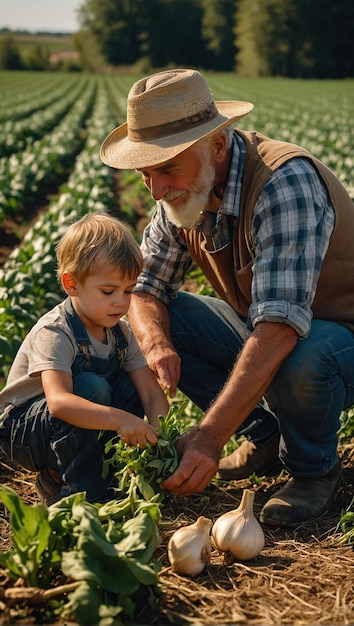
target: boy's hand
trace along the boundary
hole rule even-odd
[[[142,419],[132,414],[118,429],[117,432],[122,441],[128,445],[137,446],[142,449],[146,448],[147,444],[150,443],[155,446],[157,442],[157,432],[153,427]]]

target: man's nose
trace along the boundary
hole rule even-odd
[[[150,191],[152,198],[156,201],[160,200],[168,193],[169,189],[168,185],[164,179],[164,177],[158,174],[150,176]]]

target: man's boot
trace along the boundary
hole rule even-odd
[[[318,518],[328,510],[334,499],[340,484],[341,474],[341,466],[339,458],[336,464],[327,474],[317,477],[300,478],[292,477],[264,506],[260,515],[260,521],[268,526],[277,527],[295,527],[304,522]]]
[[[223,480],[239,480],[247,478],[252,474],[256,474],[257,476],[274,475],[283,468],[279,458],[279,440],[280,438],[279,431],[268,439],[256,444],[246,439],[232,454],[225,457],[220,460],[216,478]]]

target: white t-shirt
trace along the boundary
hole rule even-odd
[[[30,399],[43,394],[43,388],[41,382],[41,372],[47,370],[54,370],[63,371],[71,374],[71,367],[78,352],[77,346],[74,335],[65,315],[64,301],[40,318],[25,338],[17,354],[11,367],[5,388],[0,393],[0,425],[13,407],[21,406]],[[121,364],[123,370],[130,372],[146,365],[146,360],[127,321],[121,319],[119,324],[128,342],[126,354]],[[111,353],[116,351],[116,341],[112,329],[106,329],[107,345],[88,334],[90,341],[90,353],[94,356],[104,359],[108,359]]]

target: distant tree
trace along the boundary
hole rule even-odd
[[[352,77],[354,73],[353,39],[354,27],[354,3],[350,0],[319,0],[315,3],[308,0],[298,0],[299,13],[302,19],[301,30],[309,48],[311,59],[311,75],[320,78],[339,78]]]
[[[239,75],[244,76],[262,76],[270,74],[267,60],[260,55],[257,42],[257,32],[261,29],[265,18],[261,8],[260,2],[253,0],[240,0],[237,6],[235,18],[235,25],[233,30],[235,37],[235,46],[237,46],[236,57],[236,70]]]
[[[301,31],[299,13],[296,0],[241,0],[236,17],[237,21],[235,29],[239,51],[237,57],[237,70],[244,74],[270,75],[289,76],[295,76],[298,64],[297,57],[299,53],[299,48],[305,44],[303,35]],[[252,60],[251,69],[247,64]]]
[[[298,4],[297,0],[263,0],[263,17],[259,24],[257,31],[257,45],[259,53],[266,61],[271,75],[285,76],[292,77],[296,76],[297,58],[299,48],[303,42],[303,33],[301,33],[301,19],[299,15]]]
[[[235,66],[235,58],[236,50],[233,30],[235,17],[235,9],[238,3],[233,0],[202,0],[203,11],[202,26],[202,35],[206,48],[206,53],[204,61],[204,67],[211,68],[215,70],[230,71],[234,70]]]
[[[354,75],[354,63],[352,49],[352,41],[354,26],[354,4],[349,0],[319,0],[315,2],[309,0],[240,0],[236,15],[235,32],[238,49],[237,58],[237,71],[242,74],[257,75],[275,75],[304,78],[340,78]]]
[[[106,63],[102,53],[101,52],[96,37],[88,30],[75,32],[72,38],[74,49],[79,53],[79,64],[81,69],[86,72],[93,73],[103,73],[106,68]]]
[[[170,64],[175,65],[203,64],[205,53],[201,32],[203,11],[201,4],[202,0],[148,0],[120,0],[116,2],[109,0],[87,0],[80,6],[79,19],[82,30],[88,31],[93,35],[102,54],[110,65],[131,65],[142,59],[146,59],[147,64],[153,67],[162,67]]]
[[[147,5],[144,21],[144,26],[142,46],[145,55],[149,58],[152,67],[164,67],[168,65],[186,65],[203,66],[205,58],[205,48],[202,36],[202,22],[203,12],[201,0],[151,0]]]
[[[20,53],[13,36],[10,32],[0,38],[0,69],[12,70],[16,70],[23,69],[23,65]]]
[[[110,0],[87,0],[80,7],[78,15],[82,28],[89,31],[93,34],[102,53],[109,64],[116,65],[131,64],[141,57],[140,43],[139,39],[142,28],[141,17],[144,13],[145,0],[121,0],[117,3]]]
[[[50,51],[48,47],[39,43],[32,46],[26,50],[23,54],[23,62],[26,69],[34,71],[41,71],[50,69]]]

